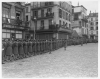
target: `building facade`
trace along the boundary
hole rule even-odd
[[[87,37],[88,33],[88,28],[87,21],[88,23],[87,18],[87,10],[84,6],[80,5],[81,6],[73,6],[73,19],[72,26],[73,30],[77,30],[76,31],[80,37]]]
[[[25,23],[25,20],[24,15],[25,17],[24,13],[25,15],[24,7],[21,2],[3,2],[2,5],[2,38],[5,39],[25,39],[25,31],[27,31],[27,27]]]
[[[72,20],[71,16],[72,12],[72,7],[71,2],[32,2],[31,5],[30,9],[31,9],[30,13],[31,17],[30,20],[31,18],[30,25],[31,30],[30,33],[31,31],[31,36],[33,36],[34,38],[34,30],[36,34],[35,36],[35,38],[39,39],[46,38],[44,39],[49,38],[47,39],[54,38],[58,39],[61,38],[66,39],[70,36],[67,36],[71,33],[71,29],[70,31],[72,25],[71,24]],[[25,13],[26,15],[28,14],[26,13]]]
[[[88,28],[89,34],[88,35],[90,39],[94,39],[98,40],[98,13],[93,13],[90,12],[89,16],[88,14],[88,26],[89,30]]]

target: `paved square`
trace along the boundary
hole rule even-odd
[[[24,59],[16,61],[11,63],[7,63],[2,65],[2,73],[3,77],[12,77],[23,78],[40,77],[97,77],[98,75],[98,46],[97,42],[96,44],[94,43],[90,43],[92,44],[86,44],[88,45],[84,44],[83,46],[79,45],[75,46],[68,46],[65,52],[64,49],[65,48],[62,48],[52,52],[52,54],[47,53],[45,54],[39,55]]]

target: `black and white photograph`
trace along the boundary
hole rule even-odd
[[[19,1],[12,1],[8,0],[11,2],[6,1],[6,2],[1,1],[1,18],[2,16],[1,23],[1,50],[1,70],[2,78],[51,78],[49,77],[56,78],[63,78],[61,77],[68,78],[98,78],[98,25],[98,18],[99,8],[98,10],[99,1],[94,0],[80,1],[82,0],[76,1],[77,0],[70,1],[64,0],[66,1],[48,1],[50,0],[44,1],[45,0],[37,1],[39,0],[35,1],[34,0],[29,2],[28,1],[22,2],[21,0]]]

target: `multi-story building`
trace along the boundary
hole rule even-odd
[[[77,30],[76,31],[80,37],[87,37],[88,32],[88,28],[87,23],[88,22],[87,19],[87,10],[84,6],[80,5],[81,6],[73,6],[73,17],[74,15],[73,20],[72,24],[74,24],[72,26],[73,30]]]
[[[88,25],[89,31],[88,29],[89,33],[88,35],[89,37],[89,38],[93,39],[97,39],[98,41],[98,13],[92,13],[90,12],[88,16]]]
[[[32,13],[31,8],[31,4],[30,3],[26,3],[25,6],[25,20],[28,24],[28,25],[31,29],[31,11]],[[29,30],[28,30],[25,37],[27,38],[25,39],[30,39],[30,35]]]
[[[72,7],[71,2],[32,2],[31,5],[31,11],[29,17],[31,14],[31,18],[30,27],[31,27],[30,34],[31,32],[30,36],[32,36],[36,38],[37,39],[49,39],[53,38],[60,39],[66,39],[68,38],[70,33],[71,33],[71,29],[70,31],[72,24],[71,26],[72,18],[71,19],[72,11]],[[27,4],[26,8],[28,6]],[[26,14],[27,16],[27,13]]]
[[[24,20],[25,18],[24,19],[25,14],[24,16],[25,10],[24,12],[24,7],[21,2],[3,2],[2,5],[2,38],[5,39],[24,39],[25,37],[25,29],[27,32],[27,27]]]

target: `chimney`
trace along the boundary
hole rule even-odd
[[[90,16],[91,14],[91,9],[89,14]]]
[[[96,14],[96,9],[95,12]]]
[[[79,3],[78,1],[78,5],[79,7]]]
[[[90,13],[91,15],[91,11],[90,9]]]

